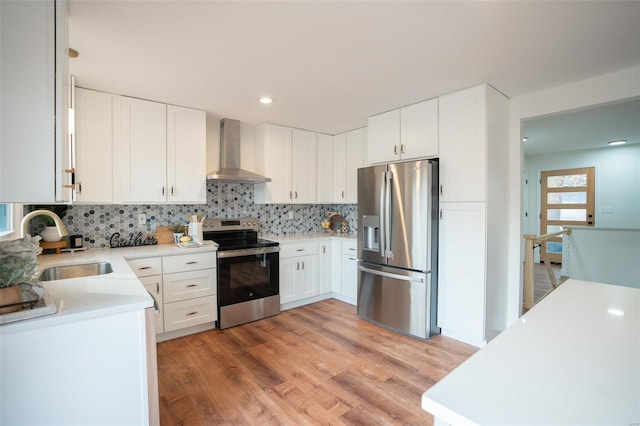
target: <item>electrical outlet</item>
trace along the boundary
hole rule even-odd
[[[601,207],[601,213],[604,214],[613,214],[613,207],[609,206],[604,206],[606,207]]]
[[[289,220],[293,220],[294,218],[294,214],[291,210],[289,213],[288,211],[288,218]]]
[[[138,224],[141,225],[145,225],[146,223],[146,214],[144,213],[138,213]]]

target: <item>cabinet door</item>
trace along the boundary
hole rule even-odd
[[[443,334],[458,338],[464,338],[470,343],[477,344],[484,340],[485,274],[486,237],[485,232],[485,203],[445,203],[440,203],[441,217],[439,227],[438,326],[443,329]]]
[[[430,157],[434,157],[438,155],[438,98],[405,107],[400,110],[400,131],[401,135],[400,150],[400,155],[403,160]]]
[[[174,203],[206,203],[206,115],[205,111],[167,105],[167,201]]]
[[[297,300],[296,289],[296,276],[297,272],[296,268],[299,264],[298,257],[291,257],[293,258],[280,259],[279,263],[280,271],[279,269],[280,287],[280,296],[281,304],[283,304]]]
[[[58,99],[64,93],[56,90],[68,77],[65,69],[56,71],[56,61],[68,58],[65,45],[56,46],[56,39],[62,42],[64,33],[56,35],[56,19],[66,19],[66,11],[56,14],[56,4],[52,1],[0,1],[0,37],[2,44],[0,51],[1,78],[0,83],[0,155],[0,202],[50,202],[62,199],[61,175],[66,164],[63,157],[63,145],[68,143],[66,131],[55,126],[64,126],[68,106]],[[66,3],[56,2],[61,6]]]
[[[79,88],[78,88],[75,91],[75,184],[76,201],[82,203],[111,203],[113,199],[113,115],[112,94]]]
[[[318,134],[317,157],[317,203],[333,203],[334,170],[334,149],[333,136],[322,134]]]
[[[401,135],[400,130],[400,110],[395,110],[369,117],[368,120],[369,136],[368,147],[368,164],[384,163],[399,160],[400,156]]]
[[[140,278],[140,280],[144,286],[154,299],[155,307],[157,311],[154,315],[156,335],[164,332],[163,319],[163,300],[162,275],[156,275]]]
[[[342,133],[334,136],[334,147],[333,151],[334,165],[334,194],[333,199],[335,203],[345,203],[347,195],[347,157],[346,133]]]
[[[119,185],[116,189],[118,201],[135,203],[148,202],[165,202],[167,193],[166,180],[166,105],[159,103],[121,96],[119,100],[119,122],[115,134],[116,159],[117,163],[115,168],[116,176],[120,177]]]
[[[270,178],[271,182],[255,185],[255,203],[290,203],[292,168],[292,152],[291,148],[292,134],[291,128],[269,124],[262,124],[256,127],[256,136],[255,140],[256,150],[255,160],[256,172]]]
[[[478,86],[439,98],[439,136],[441,201],[485,201],[486,164],[486,86]]]
[[[356,305],[357,293],[357,261],[356,256],[347,254],[342,254],[341,270],[341,288],[342,286],[341,292],[343,297],[352,304]]]
[[[304,256],[299,258],[298,274],[296,282],[296,288],[299,299],[302,299],[318,295],[317,256],[315,255],[310,255],[308,256]]]
[[[318,281],[318,294],[324,294],[332,291],[332,258],[331,241],[329,240],[318,242],[318,247],[317,251],[318,255],[317,273]]]
[[[313,132],[297,129],[292,129],[292,164],[291,199],[292,203],[308,204],[316,202],[316,193],[317,175],[316,164],[317,134]]]
[[[347,133],[346,148],[346,203],[357,204],[357,169],[364,166],[364,147],[366,135],[366,129],[358,129]]]

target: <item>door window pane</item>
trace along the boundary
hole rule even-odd
[[[587,200],[587,193],[583,191],[584,192],[563,192],[547,193],[547,204],[586,204]]]
[[[552,233],[560,231],[565,228],[564,227],[559,225],[550,225],[548,226],[547,227],[547,232],[545,233]]]
[[[587,184],[587,174],[575,174],[571,175],[549,176],[547,179],[547,187],[550,188],[577,187],[585,187]]]
[[[586,209],[547,209],[547,219],[550,220],[576,221],[586,221],[587,214]]]
[[[12,204],[0,204],[0,233],[8,232],[12,230]]]

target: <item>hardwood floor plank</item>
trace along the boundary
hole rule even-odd
[[[354,307],[333,299],[282,312],[277,316],[224,330],[212,330],[158,344],[161,425],[211,425],[215,424],[274,425],[432,424],[433,418],[420,408],[420,397],[424,391],[475,352],[476,348],[439,336],[427,342],[398,334],[358,318]]]

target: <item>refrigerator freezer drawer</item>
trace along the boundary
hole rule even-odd
[[[425,339],[431,336],[430,325],[431,310],[430,289],[430,274],[410,271],[364,263],[360,263],[358,273],[358,291],[357,310],[360,317],[402,333]]]

